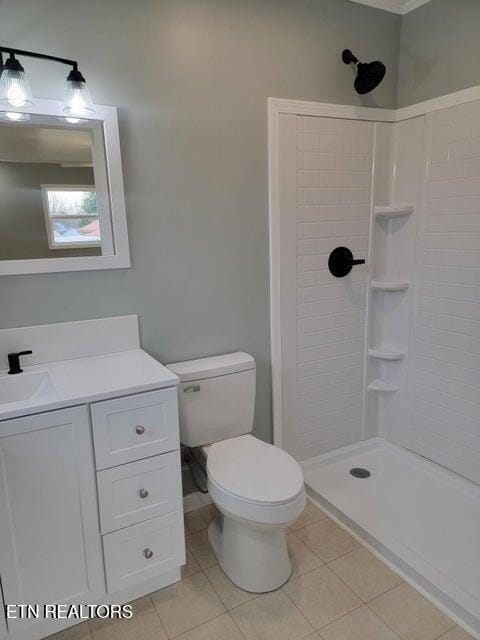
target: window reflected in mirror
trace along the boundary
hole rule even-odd
[[[73,124],[53,116],[32,116],[28,122],[11,122],[0,120],[0,260],[15,260],[96,256],[114,254],[111,227],[102,123],[97,121]]]
[[[42,185],[43,196],[49,245],[50,249],[62,249],[76,247],[101,247],[101,234],[99,225],[97,196],[95,186],[67,185]]]

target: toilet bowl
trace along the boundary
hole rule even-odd
[[[223,571],[239,588],[256,593],[267,592],[278,588],[287,581],[292,571],[286,541],[286,528],[295,521],[304,509],[306,501],[302,471],[294,458],[279,448],[261,441],[252,435],[255,391],[255,360],[248,354],[240,352],[167,365],[180,379],[179,389],[180,441],[188,448],[201,450],[206,459],[206,474],[208,491],[220,514],[210,525],[208,532],[209,543]]]
[[[213,444],[207,451],[207,474],[209,494],[222,515],[209,526],[208,539],[213,551],[222,569],[231,580],[242,589],[253,592],[266,592],[277,588],[287,581],[291,573],[291,565],[287,549],[285,534],[286,528],[295,521],[304,509],[306,500],[302,473],[298,464],[289,454],[250,435],[243,435]]]

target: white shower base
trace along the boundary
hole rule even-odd
[[[301,463],[309,496],[398,571],[409,582],[452,617],[475,637],[480,639],[480,487],[439,466],[415,454],[378,438],[343,448]],[[357,479],[348,474],[351,467],[367,467],[371,472],[370,479]]]

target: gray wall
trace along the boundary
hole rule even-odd
[[[19,0],[0,3],[3,44],[75,58],[89,82],[95,101],[118,106],[133,269],[128,270],[6,277],[0,279],[0,327],[139,313],[144,348],[164,362],[243,349],[257,358],[258,374],[255,431],[262,438],[271,439],[271,401],[269,360],[268,214],[266,101],[268,96],[389,107],[395,107],[400,16],[341,0],[105,0],[83,3],[76,0]],[[346,45],[365,58],[382,58],[390,72],[375,95],[362,99],[352,91],[352,73],[338,58]],[[27,59],[23,60],[36,97],[62,97],[66,68]]]
[[[49,249],[42,192],[41,184],[62,184],[66,185],[77,184],[94,184],[93,170],[89,168],[65,168],[57,164],[50,163],[0,162],[0,260],[28,259],[33,258],[59,258],[101,254],[101,248]]]
[[[480,84],[480,0],[433,0],[427,4],[404,16],[402,20],[399,67],[398,102],[400,106],[405,106]]]

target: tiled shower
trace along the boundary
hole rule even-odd
[[[316,500],[451,613],[478,632],[480,616],[480,544],[477,539],[480,522],[480,190],[480,101],[430,110],[391,122],[283,113],[279,117],[279,158],[281,230],[282,362],[283,446],[302,462],[309,491]],[[328,270],[329,253],[341,246],[349,248],[356,259],[366,259],[343,278],[335,278]],[[348,471],[358,465],[371,473],[369,481],[355,479]]]

